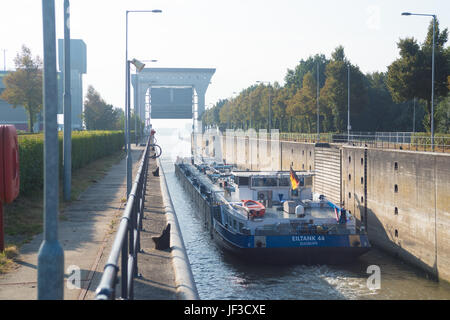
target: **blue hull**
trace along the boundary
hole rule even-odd
[[[298,263],[305,264],[341,264],[350,262],[370,250],[370,246],[367,235],[363,234],[359,235],[334,235],[314,234],[292,235],[276,235],[258,236],[237,234],[227,229],[215,220],[213,236],[216,243],[224,249],[246,260],[274,264]]]

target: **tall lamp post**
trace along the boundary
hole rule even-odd
[[[72,167],[71,156],[72,142],[71,144],[72,130],[72,123],[71,116],[72,112],[71,103],[71,76],[70,63],[71,65],[70,56],[70,5],[69,0],[64,0],[64,94],[63,98],[64,116],[64,127],[63,150],[63,170],[64,174],[63,178],[64,184],[63,183],[64,200],[69,202],[71,195],[71,171]]]
[[[131,159],[129,130],[130,124],[130,100],[129,96],[130,92],[129,87],[129,78],[130,76],[129,71],[128,48],[128,13],[161,13],[162,11],[158,9],[154,10],[126,10],[126,40],[125,65],[126,69],[125,90],[125,104],[126,108],[125,113],[125,140],[127,156],[126,155],[127,187],[127,199],[131,191],[132,159]]]
[[[316,97],[317,101],[316,100],[317,104],[317,141],[319,144],[320,140],[320,123],[319,106],[319,86],[320,88],[319,79],[319,62],[317,62],[317,99]]]
[[[130,64],[133,64],[136,68],[137,72],[141,72],[145,65],[145,64],[136,59],[131,60],[127,60],[127,86],[126,84],[127,91],[127,99],[126,108],[127,112],[126,116],[128,124],[126,136],[127,150],[127,199],[131,191],[132,177],[132,165],[131,167],[132,159],[130,147],[130,109]],[[136,136],[136,130],[135,133]]]
[[[138,103],[137,101],[133,102],[135,103],[134,113],[135,119],[135,127],[134,125],[135,131],[135,145],[137,146],[139,142],[140,139],[143,135],[142,130],[143,132],[143,128],[142,127],[139,133],[139,138],[138,140],[137,127],[137,114],[138,116],[136,105],[137,107]],[[141,60],[141,62],[156,62],[159,60],[155,60],[154,59],[150,60]],[[140,107],[139,109],[139,113],[141,111]],[[141,118],[140,120],[142,121]]]
[[[418,16],[428,16],[433,18],[433,30],[432,51],[432,78],[431,99],[431,137],[432,151],[434,151],[434,68],[434,63],[435,39],[435,31],[436,19],[436,15],[430,14],[422,14],[406,12],[404,12],[400,15],[407,16],[409,16],[413,15]]]
[[[347,125],[348,141],[347,140],[348,144],[350,140],[350,132],[351,128],[350,119],[350,63],[348,66],[348,101],[348,114]]]

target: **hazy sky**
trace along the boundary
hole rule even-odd
[[[422,43],[431,18],[415,16],[403,17],[401,11],[437,14],[442,29],[450,25],[450,0],[313,0],[154,0],[71,0],[71,38],[84,40],[87,46],[87,73],[84,77],[84,86],[93,85],[107,102],[122,108],[124,103],[125,41],[125,10],[161,9],[163,13],[129,13],[129,57],[142,60],[157,59],[158,63],[150,63],[150,67],[184,67],[217,68],[206,95],[206,105],[210,106],[220,99],[229,97],[259,80],[284,83],[284,77],[288,68],[293,69],[299,61],[317,53],[324,53],[328,58],[337,45],[343,45],[346,53],[352,63],[358,65],[363,72],[386,71],[386,67],[398,56],[397,42],[399,38],[414,37]],[[42,57],[42,2],[37,0],[0,0],[0,67],[3,71],[3,49],[6,49],[6,69],[14,68],[13,59],[23,44],[31,48],[32,52]],[[63,38],[63,0],[56,0],[57,38]]]

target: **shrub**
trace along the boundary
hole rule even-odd
[[[81,168],[91,162],[120,150],[124,147],[124,135],[122,131],[74,131],[72,134],[72,171]],[[33,135],[22,135],[18,136],[19,148],[20,174],[20,192],[24,194],[30,194],[32,191],[43,187],[43,175],[44,161],[43,156],[44,138],[43,134],[35,134]],[[59,170],[61,178],[63,167],[63,132],[59,132]]]

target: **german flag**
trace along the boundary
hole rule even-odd
[[[294,190],[298,188],[299,184],[299,179],[295,172],[293,170],[291,165],[290,170],[290,178],[292,190]]]

